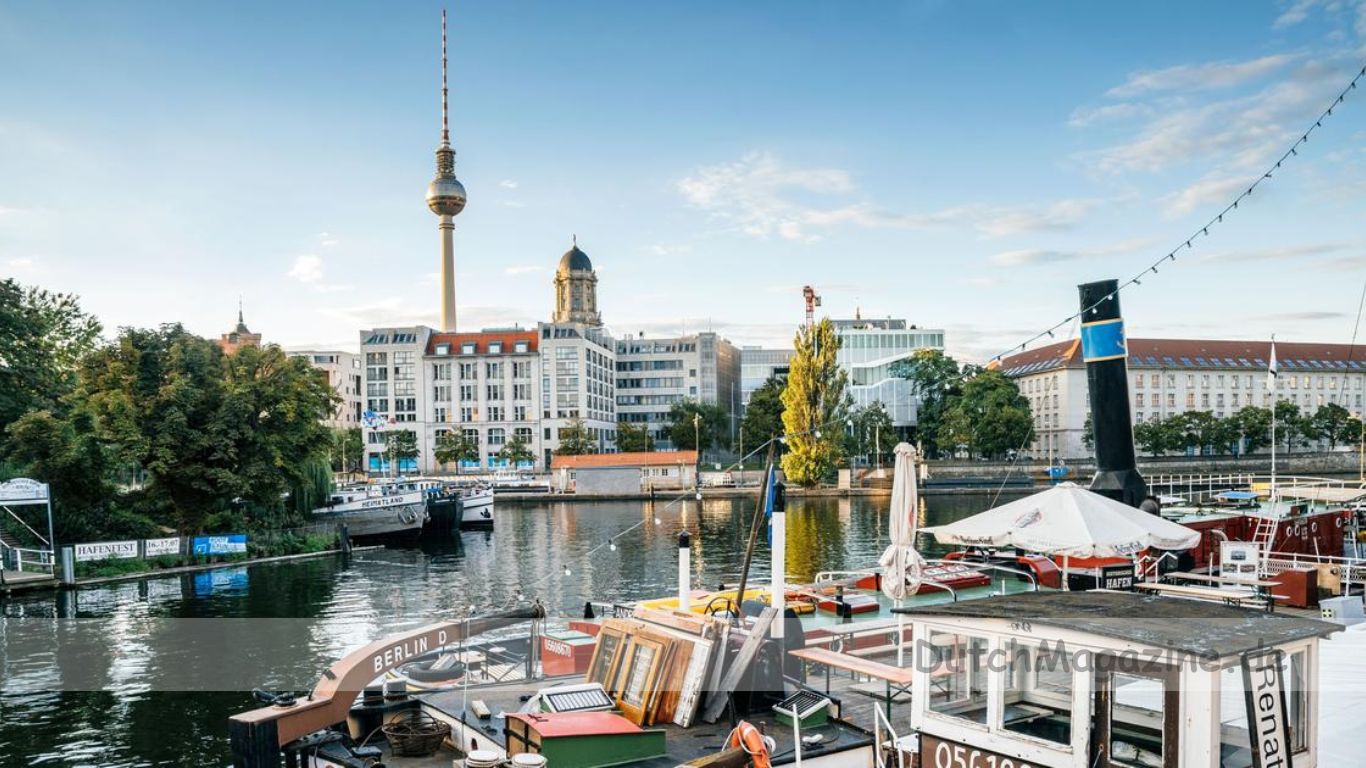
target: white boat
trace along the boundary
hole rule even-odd
[[[360,487],[340,490],[331,495],[326,505],[313,510],[314,521],[345,524],[352,539],[404,536],[419,534],[427,517],[424,494],[420,491],[394,492],[381,487]]]
[[[493,516],[494,492],[492,488],[481,486],[477,486],[463,489],[460,494],[462,509],[461,528],[489,528],[493,526]]]

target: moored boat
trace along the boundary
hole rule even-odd
[[[393,538],[405,538],[418,535],[427,519],[425,496],[420,491],[393,492],[380,487],[363,486],[340,489],[332,494],[325,505],[312,511],[314,521],[347,526],[348,535],[354,540]]]

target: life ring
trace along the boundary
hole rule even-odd
[[[400,521],[405,524],[410,524],[416,521],[417,517],[416,511],[411,508],[402,508],[399,512]]]
[[[746,721],[740,721],[736,728],[731,731],[726,743],[727,748],[741,747],[750,757],[753,768],[771,768],[771,752],[776,744],[773,739],[765,736],[754,726]]]
[[[1311,525],[1311,532],[1317,533],[1318,529],[1317,521],[1312,521],[1310,525]]]
[[[1336,525],[1337,528],[1342,528],[1344,524],[1343,515],[1338,515],[1340,516],[1335,517]]]

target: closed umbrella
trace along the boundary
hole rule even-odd
[[[1064,558],[1064,570],[1070,557],[1129,557],[1147,548],[1183,550],[1196,546],[1201,538],[1198,532],[1080,487],[1070,481],[1041,492],[949,524],[928,529],[943,544],[985,547],[1012,547]]]
[[[890,544],[879,560],[883,570],[881,585],[884,593],[895,600],[898,608],[905,595],[914,593],[919,588],[924,560],[915,548],[918,516],[918,497],[915,461],[917,452],[913,446],[904,442],[897,445],[894,451],[895,459],[889,522]],[[898,665],[902,662],[904,634],[903,615],[898,613]]]

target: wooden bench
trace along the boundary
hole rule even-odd
[[[913,670],[821,648],[807,648],[790,651],[790,655],[806,661],[823,665],[826,669],[826,695],[830,694],[830,669],[841,669],[857,675],[863,675],[884,681],[886,713],[890,719],[892,702],[899,696],[909,696],[913,675]]]
[[[1252,589],[1228,589],[1160,583],[1137,583],[1135,589],[1181,598],[1223,602],[1228,605],[1236,606],[1253,605],[1272,612],[1277,595],[1260,593]]]

